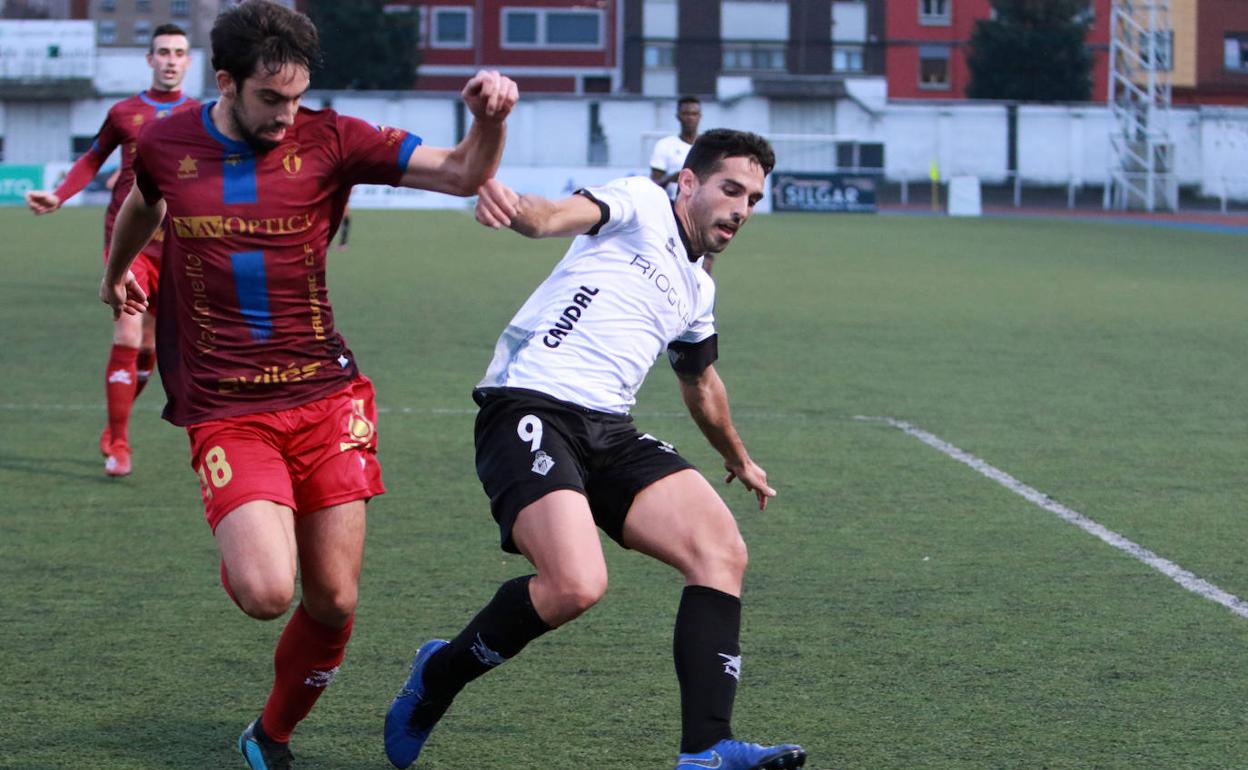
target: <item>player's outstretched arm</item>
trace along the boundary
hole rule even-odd
[[[115,318],[122,312],[133,315],[146,311],[147,297],[138,285],[129,269],[134,259],[155,233],[165,215],[165,203],[163,199],[152,205],[147,203],[136,184],[131,189],[116,216],[105,274],[101,284],[100,293],[101,300],[112,307]]]
[[[94,147],[77,159],[55,191],[50,192],[42,190],[26,192],[26,203],[33,213],[40,215],[51,213],[59,209],[63,203],[71,198],[87,186],[102,166],[107,156],[101,157]]]
[[[735,478],[756,495],[760,510],[765,510],[769,499],[775,496],[775,490],[768,485],[766,472],[750,458],[732,422],[726,390],[713,365],[708,365],[699,375],[677,373],[682,397],[695,422],[711,444],[724,458],[727,473],[726,482],[730,483]]]
[[[532,194],[519,195],[497,179],[489,179],[478,191],[476,218],[483,225],[496,229],[507,227],[530,238],[555,237],[571,237],[585,233],[599,223],[603,215],[597,203],[582,195],[574,195],[554,201]]]
[[[505,139],[505,121],[518,99],[518,89],[515,82],[495,71],[484,70],[477,73],[462,90],[462,98],[475,118],[470,130],[459,144],[450,149],[421,146],[413,150],[400,185],[463,196],[470,195],[495,173],[501,160]]]

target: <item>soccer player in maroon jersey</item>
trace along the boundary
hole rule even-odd
[[[303,596],[276,644],[274,683],[261,714],[240,736],[239,748],[251,768],[290,768],[289,738],[339,668],[351,632],[364,539],[366,501],[384,491],[376,455],[376,414],[372,387],[336,329],[325,286],[326,253],[353,184],[403,185],[463,196],[471,194],[496,171],[504,147],[505,119],[518,97],[514,81],[485,70],[469,80],[461,95],[475,119],[465,138],[452,149],[426,147],[415,134],[336,114],[299,108],[319,52],[317,30],[306,16],[265,0],[248,0],[219,15],[210,35],[220,100],[153,125],[140,136],[135,166],[136,184],[119,212],[100,297],[117,312],[138,313],[146,304],[145,294],[126,268],[164,216],[167,232],[159,297],[157,348],[162,381],[168,397],[164,418],[187,429],[209,524],[220,549],[225,589],[245,613],[260,620],[278,618],[293,601],[297,568]]]
[[[190,62],[188,36],[175,24],[163,24],[154,30],[146,59],[153,72],[150,89],[112,105],[90,149],[76,161],[56,191],[29,191],[26,196],[27,205],[37,215],[55,212],[67,200],[85,188],[117,146],[122,148],[121,159],[105,218],[104,259],[107,255],[115,217],[133,182],[133,162],[139,129],[178,111],[200,107],[197,101],[180,93],[180,87]],[[114,322],[112,346],[105,375],[107,422],[100,438],[100,452],[106,457],[105,470],[109,476],[126,476],[132,468],[127,428],[132,404],[148,381],[155,359],[153,314],[140,316],[120,315]],[[132,267],[141,287],[150,295],[157,289],[163,234],[158,230]]]

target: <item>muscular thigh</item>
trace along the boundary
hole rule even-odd
[[[664,477],[637,493],[624,524],[623,544],[677,568],[693,582],[714,587],[734,594],[739,593],[740,576],[732,565],[739,560],[743,565],[744,547],[735,518],[724,502],[701,474],[694,470],[686,470]]]
[[[585,488],[583,462],[575,433],[577,429],[568,416],[539,398],[492,396],[484,401],[475,423],[476,468],[483,487],[490,500],[491,512],[500,528],[500,540],[503,550],[519,552],[511,533],[522,510],[556,491],[567,490],[583,496]]]
[[[623,538],[625,523],[634,507],[635,498],[645,489],[667,477],[688,470],[700,478],[690,463],[681,456],[672,445],[650,434],[639,432],[630,421],[599,427],[593,443],[594,449],[589,470],[588,497],[595,520],[607,535],[625,547],[629,547]]]

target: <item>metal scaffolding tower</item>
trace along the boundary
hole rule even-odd
[[[1111,165],[1104,200],[1104,208],[1154,210],[1159,209],[1178,210],[1178,190],[1173,143],[1169,136],[1171,112],[1171,74],[1173,58],[1173,38],[1169,0],[1113,0],[1111,16],[1110,65],[1108,102],[1113,116],[1110,131]]]

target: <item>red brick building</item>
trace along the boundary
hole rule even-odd
[[[1189,0],[1172,4],[1175,26],[1176,68],[1173,95],[1174,103],[1237,105],[1248,106],[1248,4],[1242,0]],[[1190,39],[1190,53],[1184,51]]]
[[[439,0],[435,3],[409,0],[390,4],[416,6],[420,17],[420,62],[414,89],[428,91],[458,91],[466,79],[483,67],[501,69],[516,81],[523,93],[607,93],[618,89],[621,78],[621,23],[624,0]]]
[[[890,99],[964,99],[971,79],[967,62],[972,34],[977,21],[990,18],[992,10],[989,0],[889,0],[885,6],[885,71]],[[1107,99],[1109,27],[1111,0],[1093,0],[1094,16],[1086,41],[1094,56],[1092,100],[1102,102]]]

